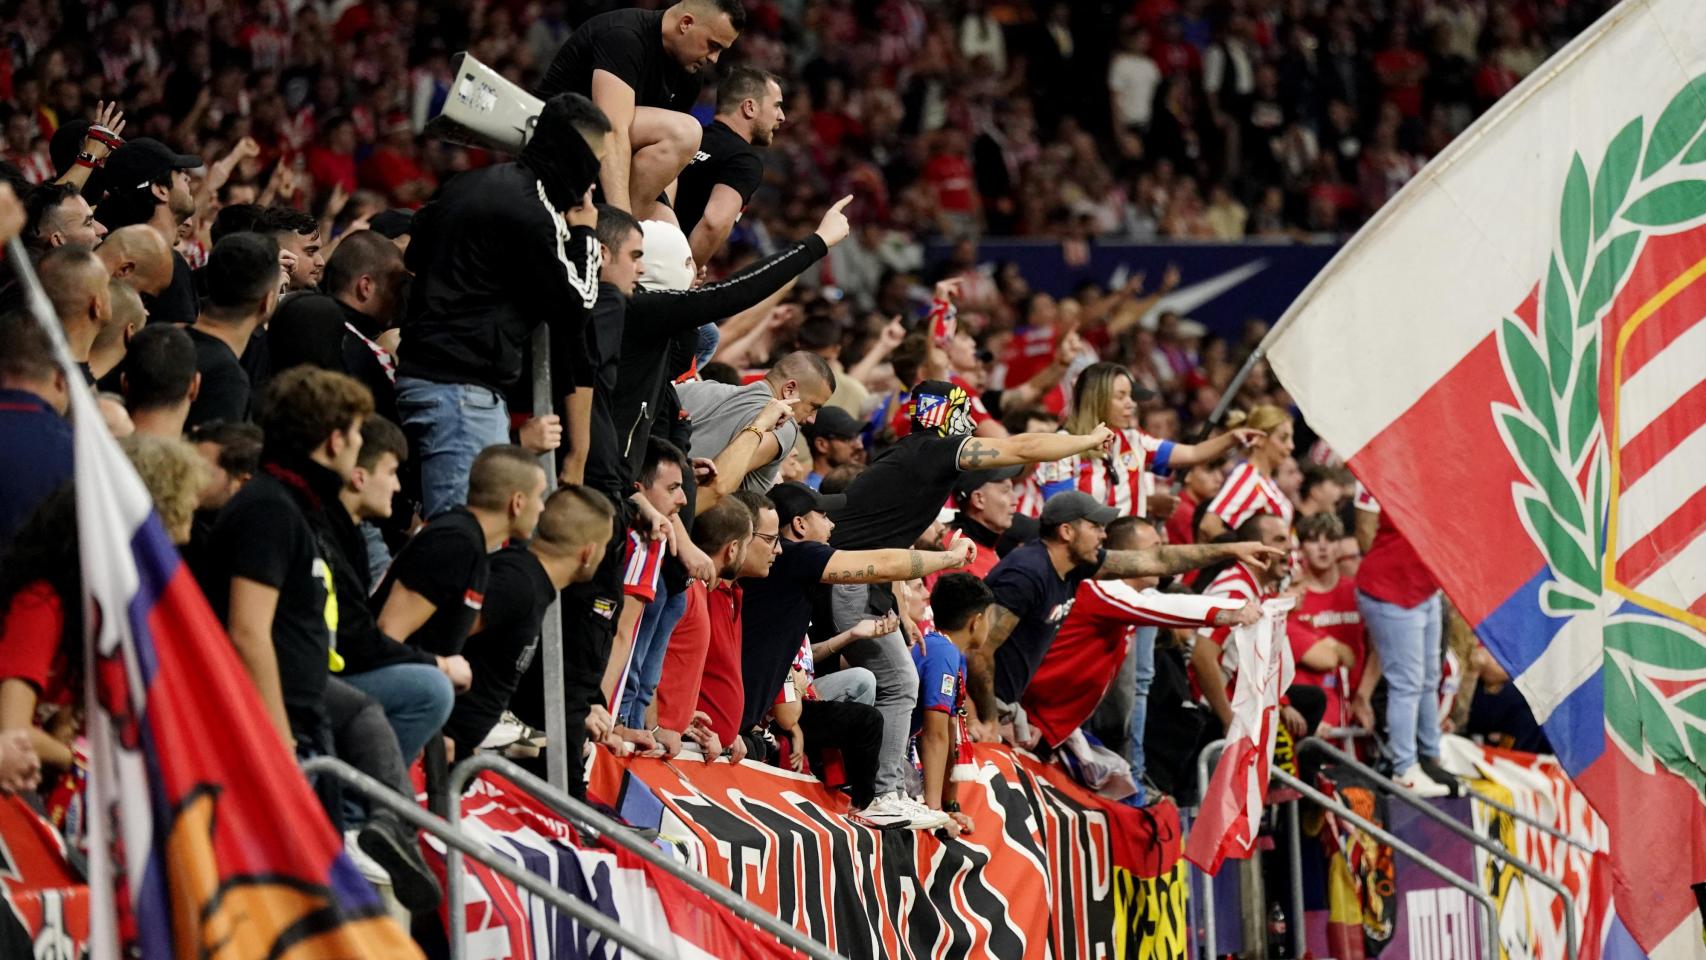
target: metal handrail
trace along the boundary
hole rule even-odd
[[[1272,768],[1269,777],[1300,792],[1414,861],[1426,870],[1481,902],[1487,913],[1486,943],[1492,945],[1497,926],[1497,909],[1492,899],[1479,888],[1389,832],[1360,817],[1343,804],[1330,798],[1280,769]],[[1217,946],[1217,927],[1214,915],[1213,878],[1204,872],[1202,901],[1204,933],[1202,956],[1213,960]],[[1224,749],[1226,741],[1220,738],[1205,745],[1198,758],[1199,807],[1206,793],[1211,759]],[[1292,855],[1293,905],[1297,915],[1291,923],[1300,927],[1301,910],[1297,905],[1301,898],[1301,852],[1294,833]],[[1295,800],[1291,809],[1296,810]]]
[[[1409,790],[1343,751],[1316,737],[1307,737],[1299,743],[1299,751],[1312,749],[1325,754],[1340,764],[1358,772],[1407,805],[1442,825],[1461,838],[1492,855],[1498,857],[1561,897],[1565,904],[1567,957],[1576,960],[1578,953],[1578,937],[1575,899],[1562,884],[1512,852],[1461,823]],[[1486,799],[1476,793],[1472,799]]]
[[[504,757],[494,754],[480,754],[459,762],[451,772],[448,782],[451,818],[459,822],[462,797],[469,782],[482,771],[494,772],[591,834],[606,839],[667,872],[792,949],[816,960],[844,960],[842,956],[717,882],[668,858],[653,846],[635,837],[630,829],[544,781]],[[450,883],[453,960],[461,960],[458,944],[460,884]],[[447,858],[447,873],[453,878],[460,874],[460,859]]]
[[[1306,930],[1302,920],[1305,911],[1300,854],[1301,834],[1297,801],[1288,802],[1287,826],[1293,853],[1290,859],[1292,887],[1291,892],[1291,912],[1289,929],[1292,935],[1294,956],[1301,957],[1307,952]],[[1214,959],[1217,943],[1217,923],[1213,912],[1214,894],[1212,884],[1214,879],[1204,872],[1203,908],[1204,912],[1204,944],[1208,960]],[[1208,766],[1214,756],[1224,749],[1225,739],[1216,739],[1205,746],[1198,756],[1198,807],[1206,794],[1209,780]]]
[[[1481,903],[1485,913],[1484,948],[1496,957],[1498,953],[1498,945],[1494,938],[1498,929],[1497,906],[1491,897],[1477,885],[1455,873],[1414,847],[1357,814],[1348,807],[1282,770],[1272,769],[1269,774],[1273,779],[1297,791],[1411,860],[1424,869]]]
[[[302,762],[304,774],[327,776],[340,781],[369,800],[396,814],[412,827],[433,835],[445,843],[449,851],[470,856],[565,914],[576,922],[621,945],[645,960],[669,960],[670,955],[621,926],[594,907],[470,838],[457,826],[433,815],[376,779],[333,757],[317,757]],[[459,877],[449,874],[452,889],[460,889]]]

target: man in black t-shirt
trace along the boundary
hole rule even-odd
[[[1163,545],[1131,550],[1106,550],[1106,525],[1119,517],[1118,512],[1087,494],[1074,490],[1057,494],[1045,504],[1039,521],[1041,539],[1012,550],[990,573],[986,581],[996,597],[988,643],[968,652],[967,686],[980,718],[972,730],[977,739],[991,741],[1000,737],[999,720],[1014,717],[1014,710],[1071,608],[1078,585],[1088,579],[1106,580],[1148,576],[1170,576],[1232,558],[1260,564],[1285,555],[1284,550],[1253,542],[1173,546]]]
[[[334,567],[349,569],[345,534],[352,528],[338,495],[353,473],[362,444],[361,422],[373,413],[371,399],[361,385],[342,374],[299,368],[273,380],[262,406],[260,423],[266,437],[260,470],[222,510],[209,539],[201,586],[216,615],[221,619],[279,735],[303,757],[335,753],[334,742],[345,744],[345,760],[406,795],[412,790],[399,746],[374,705],[365,694],[329,674],[344,663],[334,644],[338,620]],[[360,846],[388,871],[400,900],[412,910],[428,910],[439,901],[438,885],[421,860],[414,835],[393,813],[376,809],[359,835]],[[352,740],[352,724],[361,730]]]
[[[416,661],[437,663],[460,691],[471,685],[469,665],[461,656],[465,641],[481,611],[489,575],[489,554],[510,540],[531,537],[542,510],[547,479],[535,456],[519,446],[503,445],[485,448],[473,461],[466,506],[455,507],[432,518],[399,552],[370,601],[381,634],[407,645]]]
[[[776,130],[784,121],[783,94],[776,76],[750,66],[734,67],[719,83],[715,118],[704,127],[698,150],[681,173],[674,206],[680,228],[688,236],[695,263],[706,264],[723,245],[763,179],[763,162],[754,147],[768,147]]]
[[[253,233],[236,233],[221,239],[210,254],[208,265],[208,297],[199,316],[187,331],[196,348],[196,367],[201,382],[185,423],[188,429],[215,420],[235,422],[251,418],[251,384],[240,360],[256,329],[265,324],[279,301],[278,245],[269,237]]]
[[[573,583],[587,581],[599,566],[611,537],[614,513],[607,498],[584,487],[571,485],[560,487],[546,500],[533,537],[526,545],[514,544],[492,554],[484,604],[464,650],[473,674],[472,686],[457,700],[444,732],[455,742],[457,757],[470,756],[496,724],[535,655],[543,618],[560,590]]]
[[[574,32],[555,55],[536,93],[544,99],[566,91],[590,97],[614,126],[600,176],[603,200],[643,219],[651,219],[658,198],[692,158],[700,143],[700,127],[687,112],[697,99],[701,77],[735,41],[745,22],[745,9],[740,0],[682,0],[661,11],[621,9],[590,18]]]
[[[377,414],[398,423],[395,395],[395,361],[376,341],[395,324],[407,273],[402,254],[391,241],[368,229],[344,237],[325,266],[322,293],[306,293],[283,301],[265,329],[271,371],[277,373],[303,363],[348,374],[367,386],[374,397]]]

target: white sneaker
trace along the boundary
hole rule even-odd
[[[952,820],[944,812],[931,810],[898,791],[877,797],[868,807],[851,815],[857,821],[878,829],[896,829],[933,830],[947,825]]]
[[[1425,773],[1419,763],[1415,763],[1394,777],[1394,781],[1398,786],[1419,797],[1426,799],[1442,798],[1452,795],[1449,787],[1434,780]]]
[[[505,712],[480,744],[480,749],[499,751],[512,758],[536,758],[547,742],[543,732],[530,727],[518,719],[513,713]]]
[[[345,852],[364,878],[376,886],[390,886],[391,878],[388,872],[361,848],[357,840],[360,831],[356,829],[344,831]]]

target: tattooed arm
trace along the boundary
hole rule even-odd
[[[1219,544],[1165,545],[1139,550],[1107,550],[1103,564],[1094,576],[1098,579],[1119,579],[1132,577],[1169,576],[1204,567],[1229,558],[1257,565],[1265,565],[1273,558],[1286,556],[1285,551],[1252,541]]]
[[[969,563],[975,549],[967,538],[960,538],[952,549],[944,551],[924,551],[905,549],[884,549],[835,552],[825,568],[820,582],[833,584],[842,583],[879,583],[918,579],[932,573],[961,568]]]
[[[971,437],[962,445],[959,456],[959,467],[968,471],[989,469],[1038,462],[1050,462],[1103,447],[1109,442],[1113,433],[1104,426],[1099,426],[1090,434],[1084,436],[1053,433],[1029,433],[1000,438]]]
[[[994,654],[1010,635],[1019,622],[1019,616],[1005,607],[996,604],[990,607],[991,625],[987,641],[968,650],[968,668],[967,687],[979,717],[986,723],[996,723],[1000,719],[993,686]]]

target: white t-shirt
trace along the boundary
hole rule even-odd
[[[1153,59],[1143,55],[1123,52],[1114,56],[1109,66],[1108,83],[1122,125],[1145,127],[1150,123],[1155,96],[1162,75]]]

